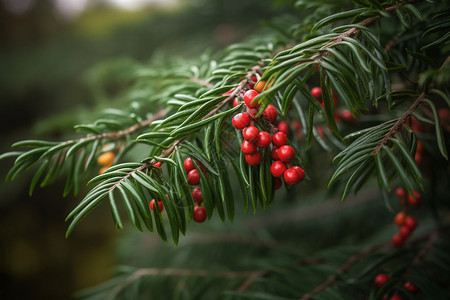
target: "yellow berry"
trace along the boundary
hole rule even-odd
[[[99,165],[106,166],[111,166],[113,163],[115,159],[115,155],[114,153],[110,151],[111,152],[106,152],[102,154],[98,157],[97,162]]]

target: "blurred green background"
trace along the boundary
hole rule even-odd
[[[94,121],[92,112],[104,107],[120,107],[120,92],[131,84],[125,79],[124,72],[131,72],[133,64],[142,64],[158,53],[186,57],[196,57],[206,49],[217,50],[242,39],[260,28],[260,21],[281,14],[287,7],[284,1],[250,0],[245,1],[197,0],[193,1],[185,0],[136,1],[143,5],[125,9],[117,3],[132,5],[135,1],[37,0],[0,0],[0,153],[8,152],[10,144],[23,139],[62,140],[75,124]],[[98,208],[94,218],[87,218],[68,240],[63,237],[66,229],[65,217],[80,199],[72,197],[62,198],[63,181],[42,189],[37,189],[32,197],[28,197],[28,187],[32,174],[26,173],[13,182],[4,183],[3,179],[13,161],[0,161],[0,239],[0,299],[68,299],[76,291],[99,283],[109,278],[114,264],[114,245],[121,233],[116,233],[107,207]]]

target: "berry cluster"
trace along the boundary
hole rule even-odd
[[[205,221],[207,217],[206,210],[202,205],[203,201],[202,193],[200,186],[193,189],[192,195],[193,201],[197,204],[194,208],[193,220],[200,223]],[[188,183],[191,185],[196,185],[200,184],[200,173],[195,167],[194,163],[190,157],[187,157],[184,162],[184,167],[187,174]],[[205,175],[207,171],[205,166],[199,161],[197,161],[198,164]]]
[[[394,219],[394,223],[400,228],[399,232],[393,236],[392,241],[393,245],[396,247],[401,247],[404,243],[406,239],[410,237],[410,236],[417,226],[417,221],[414,217],[406,215],[407,214],[403,211],[402,211],[398,213],[397,214]]]
[[[249,89],[243,94],[243,99],[248,111],[244,113],[239,113],[233,117],[232,123],[235,128],[242,131],[244,140],[241,145],[241,150],[245,155],[245,159],[248,164],[253,166],[258,165],[261,161],[261,154],[258,149],[269,147],[272,142],[273,146],[271,152],[271,156],[274,161],[270,168],[272,175],[275,177],[274,186],[277,190],[282,184],[280,177],[284,177],[286,184],[293,185],[299,183],[304,180],[305,176],[303,169],[298,166],[292,166],[291,162],[295,157],[295,149],[287,144],[287,134],[289,127],[287,123],[283,121],[279,122],[277,127],[272,126],[275,133],[271,136],[267,131],[261,131],[253,125],[253,121],[257,120],[256,116],[258,112],[259,103],[253,101],[255,97],[259,94],[256,89],[261,90],[267,86],[265,82],[261,81],[256,84],[255,89]],[[262,113],[262,117],[271,124],[276,121],[278,113],[273,105],[268,105]],[[235,103],[237,106],[237,97]]]
[[[379,273],[374,279],[374,284],[379,288],[380,288],[386,284],[389,280],[390,279],[388,274],[384,273]],[[402,284],[403,289],[410,293],[414,294],[419,292],[419,288],[415,285],[412,283],[408,281],[407,281]],[[403,298],[396,293],[394,295],[389,298],[389,300],[402,300]],[[388,294],[384,294],[382,298],[383,300],[387,300],[388,298]]]

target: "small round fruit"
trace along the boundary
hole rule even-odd
[[[262,80],[260,81],[254,86],[254,90],[258,92],[258,93],[262,93],[260,92],[267,90],[269,88],[270,84],[266,85],[266,81]]]
[[[282,145],[278,150],[278,155],[281,161],[286,162],[290,162],[295,156],[295,151],[292,147],[287,145]]]
[[[290,185],[294,185],[300,182],[300,175],[295,169],[291,168],[288,168],[284,173],[284,178],[286,183]]]
[[[303,169],[301,167],[297,166],[292,166],[291,168],[295,170],[299,173],[300,176],[299,183],[303,181],[305,178],[305,173]]]
[[[194,209],[193,220],[196,222],[201,223],[205,221],[207,217],[206,210],[204,207],[200,206],[195,206]]]
[[[404,225],[406,217],[406,213],[404,211],[400,211],[402,212],[397,213],[395,217],[394,218],[394,223],[398,226],[400,227]]]
[[[287,141],[287,137],[285,133],[283,132],[276,132],[272,137],[272,142],[275,146],[279,148],[280,147],[284,145],[286,145]]]
[[[317,87],[313,87],[315,88],[311,89],[311,95],[318,100],[321,101],[322,97],[322,93],[321,88]]]
[[[272,140],[272,139],[269,133],[265,131],[261,131],[260,133],[259,131],[258,137],[256,141],[256,146],[258,147],[265,148],[269,146],[271,144]]]
[[[419,288],[415,285],[409,282],[405,282],[403,285],[403,288],[409,292],[411,293],[415,293],[419,292]]]
[[[259,94],[257,91],[251,89],[247,91],[246,91],[243,96],[244,101],[247,107],[252,108],[257,108],[259,105],[259,103],[257,102],[252,103],[253,99]]]
[[[273,185],[274,190],[278,190],[282,185],[282,180],[279,178],[274,178]]]
[[[406,216],[405,222],[405,226],[409,227],[412,232],[417,226],[417,221],[414,217],[408,216],[407,218]]]
[[[403,300],[403,298],[402,298],[397,294],[393,295],[390,299],[391,300]]]
[[[388,274],[382,273],[376,276],[374,280],[375,285],[380,288],[381,287],[388,282],[389,278]]]
[[[188,173],[192,170],[195,169],[195,166],[191,158],[189,157],[187,158],[186,158],[183,164],[184,164],[184,166],[186,173]]]
[[[407,201],[408,205],[412,207],[415,207],[422,203],[422,199],[421,194],[417,190],[413,190],[412,192],[412,196],[411,194],[408,194]]]
[[[279,131],[283,132],[287,135],[289,132],[289,126],[287,122],[283,121],[279,122],[279,123],[277,127]]]
[[[292,126],[296,132],[300,131],[302,127],[300,122],[296,120],[295,120],[292,122]]]
[[[162,163],[163,162],[157,162],[152,166],[159,168],[161,167]]]
[[[279,160],[278,151],[279,148],[274,146],[271,151],[271,158],[274,160]]]
[[[247,114],[243,113],[238,113],[240,114],[235,115],[232,120],[232,123],[235,128],[241,130],[248,126],[250,122],[250,120]]]
[[[187,174],[188,183],[192,185],[198,185],[200,182],[200,174],[198,170],[196,169],[192,169],[194,170],[189,171],[188,176]]]
[[[194,202],[198,204],[201,204],[203,201],[202,195],[201,188],[198,187],[194,189],[192,193],[193,199]]]
[[[285,163],[281,161],[277,160],[278,161],[273,162],[271,166],[270,170],[273,176],[278,178],[282,177],[284,173],[287,169],[287,167]]]
[[[269,104],[263,112],[262,117],[268,121],[276,121],[277,117],[277,112],[274,106]]]
[[[111,151],[101,154],[97,159],[97,163],[100,165],[105,166],[111,166],[113,163],[115,159],[116,155]]]
[[[405,225],[400,228],[400,235],[405,239],[407,239],[411,234],[411,229],[407,226]]]
[[[399,233],[398,233],[393,236],[392,241],[393,246],[397,247],[401,247],[403,245],[404,241],[404,237]]]
[[[243,131],[243,136],[244,140],[251,142],[255,142],[258,138],[259,134],[259,129],[254,126],[247,126]]]
[[[252,166],[257,165],[261,162],[261,153],[257,151],[253,154],[247,155],[245,155],[245,159],[248,164]]]
[[[158,201],[157,203],[159,208],[160,213],[164,208],[164,206],[162,202],[162,201]],[[155,201],[156,203],[155,199],[152,199],[149,205],[150,209],[152,210],[154,209]]]
[[[355,118],[349,110],[342,110],[340,114],[340,117],[344,120],[350,122],[354,121],[355,119]]]
[[[241,145],[241,149],[244,154],[253,154],[257,151],[257,147],[255,143],[244,140],[242,144]]]

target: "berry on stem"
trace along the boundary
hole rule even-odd
[[[254,86],[254,90],[258,92],[258,93],[262,93],[261,92],[266,90],[270,87],[270,83],[266,85],[266,81],[262,80],[260,81]]]
[[[287,145],[282,145],[278,150],[278,155],[281,161],[286,162],[290,162],[295,156],[295,151],[292,147]]]
[[[287,168],[286,164],[281,161],[277,160],[278,161],[273,162],[271,166],[270,170],[273,176],[278,178],[282,177]]]
[[[255,143],[244,140],[242,144],[241,145],[241,149],[244,154],[253,154],[257,151],[257,147]]]
[[[244,140],[251,142],[255,142],[258,138],[259,134],[259,129],[254,126],[247,126],[243,131],[243,136]]]
[[[163,162],[157,162],[152,166],[159,168],[161,167],[162,163]]]
[[[260,133],[259,131],[258,137],[256,141],[256,146],[263,148],[265,148],[269,146],[271,144],[272,140],[272,139],[269,133],[265,131],[261,131]]]
[[[406,216],[405,222],[405,226],[409,227],[411,230],[412,232],[417,226],[417,221],[414,217],[408,216],[407,218]]]
[[[415,285],[410,282],[406,282],[403,284],[403,288],[409,292],[411,293],[415,293],[419,292],[419,288]]]
[[[389,279],[389,276],[387,274],[383,273],[381,273],[376,276],[374,280],[375,285],[379,288],[386,284]]]
[[[261,153],[258,151],[257,150],[254,154],[246,155],[245,154],[245,159],[248,164],[252,166],[257,165],[261,162]]]
[[[97,163],[100,165],[105,166],[111,166],[113,163],[115,159],[116,155],[111,151],[101,154],[97,159]]]
[[[300,174],[293,168],[288,168],[284,173],[284,178],[286,183],[290,185],[294,185],[300,182],[301,178],[300,179]]]
[[[289,132],[289,126],[287,122],[286,121],[283,121],[279,122],[279,123],[277,127],[279,131],[283,132],[287,135]]]
[[[277,147],[273,147],[271,151],[271,158],[274,160],[279,160],[278,151],[279,148]]]
[[[272,137],[272,142],[275,146],[279,148],[287,143],[287,137],[285,133],[283,132],[276,132]]]
[[[404,239],[408,238],[411,234],[411,229],[407,226],[405,225],[400,228],[400,234]]]
[[[200,182],[200,174],[198,170],[196,169],[194,169],[190,171],[189,172],[187,175],[188,183],[192,185],[198,185]]]
[[[164,208],[162,201],[158,201],[157,203],[159,208],[160,213]],[[152,199],[149,205],[150,209],[152,210],[154,209],[155,201],[156,203],[155,199]]]
[[[257,108],[259,105],[259,103],[257,102],[252,103],[253,99],[259,94],[257,91],[251,89],[247,91],[246,91],[243,96],[244,101],[247,107],[252,108]]]
[[[412,207],[415,207],[422,203],[422,199],[421,194],[417,190],[413,190],[412,192],[412,196],[411,194],[408,194],[407,201],[408,205]]]
[[[406,213],[404,211],[400,211],[402,212],[397,213],[394,219],[394,223],[398,226],[400,227],[404,225],[406,217]]]
[[[206,210],[204,207],[200,206],[195,206],[194,209],[193,220],[196,222],[201,223],[205,221],[207,217]]]
[[[195,166],[191,158],[189,157],[187,158],[186,158],[183,164],[184,164],[184,166],[186,173],[188,173],[192,170],[195,169]]]
[[[392,241],[393,246],[397,247],[401,247],[403,245],[404,241],[404,237],[399,233],[398,233],[393,236]]]
[[[250,122],[250,120],[247,114],[243,113],[238,113],[240,114],[235,115],[232,120],[232,123],[235,128],[241,130],[248,126]]]
[[[268,121],[276,121],[277,117],[277,112],[274,106],[269,104],[263,112],[262,117]]]
[[[203,201],[201,190],[202,189],[198,187],[194,189],[192,193],[193,199],[194,202],[198,204],[201,204]]]
[[[297,166],[292,166],[292,169],[296,170],[299,173],[300,177],[299,181],[298,183],[302,182],[305,178],[305,173],[303,169],[301,167]]]
[[[321,102],[322,100],[322,93],[321,88],[317,87],[315,87],[311,89],[311,95],[315,98]]]
[[[403,298],[402,298],[397,294],[393,295],[390,299],[391,300],[403,300]]]
[[[274,190],[278,190],[281,186],[282,184],[282,180],[279,178],[274,178],[273,185]]]

